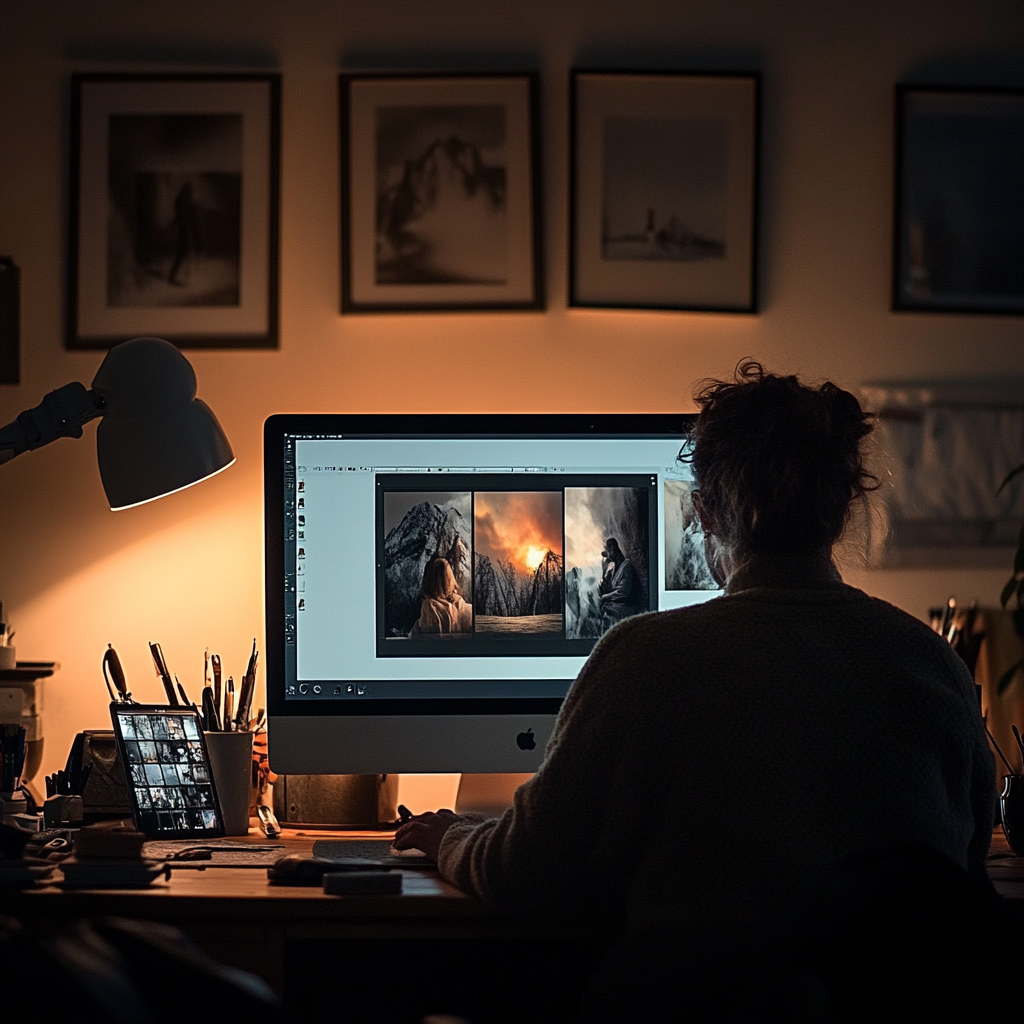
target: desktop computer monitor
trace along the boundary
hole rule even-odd
[[[418,773],[519,773],[537,770],[560,704],[601,634],[627,615],[679,607],[712,597],[718,591],[704,560],[703,539],[690,500],[692,469],[681,453],[693,423],[690,415],[300,415],[274,415],[265,423],[265,499],[267,670],[270,758],[276,772],[301,774]]]

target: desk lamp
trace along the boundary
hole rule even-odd
[[[37,449],[61,437],[81,438],[85,422],[102,416],[97,432],[97,455],[102,483],[112,511],[133,507],[183,489],[224,470],[235,461],[230,445],[211,408],[195,397],[197,383],[193,367],[175,346],[159,338],[143,337],[121,343],[109,351],[92,382],[91,391],[75,381],[49,393],[38,406],[20,414],[15,421],[0,429],[0,465],[28,450]]]

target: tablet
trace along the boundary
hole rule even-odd
[[[219,837],[224,834],[223,821],[198,712],[190,707],[149,706],[114,702],[110,706],[112,722],[131,800],[135,829],[147,835],[168,839]]]

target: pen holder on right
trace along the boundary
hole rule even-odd
[[[999,800],[1002,817],[1002,827],[1008,843],[1013,852],[1019,856],[1024,856],[1024,775],[1003,775],[1003,790]]]
[[[247,835],[249,827],[249,814],[253,734],[247,731],[231,732],[210,731],[204,734],[211,765],[214,783],[223,816],[226,836]]]

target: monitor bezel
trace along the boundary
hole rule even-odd
[[[264,423],[264,496],[265,602],[267,706],[270,717],[339,717],[521,715],[556,715],[564,698],[539,697],[318,700],[310,698],[289,701],[285,695],[285,584],[284,547],[285,483],[283,468],[285,437],[296,434],[421,436],[564,437],[653,437],[678,436],[683,445],[697,417],[692,413],[541,414],[335,414],[295,413],[271,415]]]

